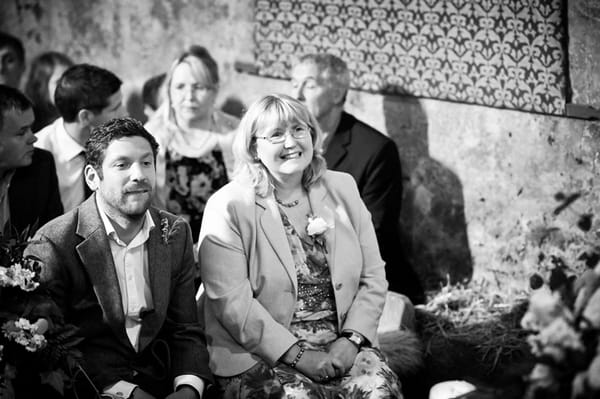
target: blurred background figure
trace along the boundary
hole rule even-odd
[[[20,88],[20,81],[25,69],[25,53],[23,45],[20,39],[4,32],[0,32],[0,84],[4,84],[16,88]]]
[[[174,61],[169,71],[165,82],[167,95],[163,103],[146,125],[147,130],[155,136],[160,145],[157,163],[157,186],[155,204],[183,217],[190,223],[194,239],[197,241],[205,205],[211,194],[228,182],[228,171],[232,170],[233,158],[231,147],[233,132],[239,123],[238,119],[215,108],[219,85],[218,65],[208,51],[202,46],[192,46]]]
[[[25,87],[25,93],[32,101],[34,105],[35,121],[32,131],[36,132],[53,122],[60,116],[55,106],[54,95],[58,80],[67,69],[74,64],[72,60],[64,54],[52,51],[40,54],[32,61]]]
[[[85,144],[91,133],[92,129],[114,118],[121,117],[125,114],[121,89],[122,81],[113,73],[105,69],[89,64],[78,64],[67,69],[58,81],[55,93],[55,101],[60,117],[37,133],[37,139],[36,146],[50,151],[54,156],[59,183],[61,199],[66,212],[76,207],[84,201],[91,193],[83,177],[83,171],[85,164]]]
[[[20,233],[29,228],[29,232],[32,236],[36,228],[41,226],[50,220],[62,214],[63,210],[59,195],[58,184],[54,162],[52,154],[42,149],[34,148],[36,138],[31,129],[34,119],[34,115],[31,102],[25,95],[15,88],[0,84],[0,235],[4,232],[12,233],[16,232]]]
[[[163,84],[166,78],[166,72],[152,77],[145,81],[142,90],[142,98],[144,109],[144,113],[149,120],[164,101],[164,91]]]
[[[399,223],[402,200],[402,173],[398,150],[394,142],[388,137],[344,111],[344,106],[350,86],[350,73],[345,62],[335,55],[321,53],[304,55],[291,71],[291,85],[290,89],[292,96],[304,103],[318,121],[324,134],[323,153],[329,169],[350,173],[358,184],[361,196],[371,214],[381,254],[386,264],[386,274],[391,290],[406,295],[416,304],[423,303],[425,298],[424,290],[412,266],[402,252]]]

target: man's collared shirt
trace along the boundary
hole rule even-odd
[[[145,244],[149,237],[150,232],[155,226],[148,210],[145,214],[145,219],[141,229],[129,244],[125,244],[118,236],[112,224],[108,218],[101,204],[97,201],[99,212],[109,240],[110,248],[115,267],[121,294],[122,304],[125,316],[125,325],[128,337],[135,350],[139,349],[138,343],[141,326],[141,313],[152,309],[152,295],[149,283],[147,246]]]
[[[76,207],[84,201],[85,195],[83,185],[83,171],[85,164],[84,147],[72,138],[67,132],[64,127],[64,122],[62,118],[58,118],[56,121],[39,131],[35,136],[39,139],[33,144],[37,147],[50,151],[54,157],[58,179],[60,194],[65,213],[66,212]]]
[[[143,311],[152,310],[152,294],[150,286],[147,243],[151,231],[155,226],[149,210],[146,211],[143,226],[129,244],[125,244],[119,237],[112,223],[107,216],[103,207],[96,196],[96,201],[101,219],[108,237],[109,244],[117,275],[125,318],[125,327],[128,338],[135,350],[139,350],[139,336],[141,327]],[[129,398],[137,385],[122,380],[104,390],[104,393],[116,398]],[[174,383],[175,388],[181,385],[189,385],[197,391],[200,398],[204,388],[204,382],[199,377],[192,375],[180,375],[175,378]]]
[[[10,203],[8,193],[10,186],[11,181],[15,171],[11,169],[11,171],[5,173],[4,176],[0,177],[0,234],[3,234],[6,224],[10,219]]]

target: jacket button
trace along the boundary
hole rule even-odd
[[[335,285],[335,289],[338,290],[340,290],[343,286],[343,284],[342,283],[338,283]]]

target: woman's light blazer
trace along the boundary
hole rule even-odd
[[[201,307],[204,317],[211,369],[216,376],[233,376],[248,370],[261,358],[272,366],[297,340],[289,329],[297,299],[297,278],[293,259],[275,199],[272,195],[263,198],[254,194],[254,189],[234,180],[212,195],[205,208],[199,242],[199,255],[202,281],[205,287],[205,294],[201,301]],[[323,217],[332,227],[325,232],[327,255],[335,296],[339,330],[347,329],[359,332],[371,342],[375,343],[377,326],[384,305],[387,286],[383,262],[380,255],[370,215],[360,197],[355,181],[346,173],[326,171],[318,183],[311,186],[308,194],[314,215]]]

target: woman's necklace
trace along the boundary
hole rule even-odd
[[[284,202],[275,197],[277,203],[287,208],[292,208],[298,205],[299,203],[299,199],[294,200],[290,202]]]

